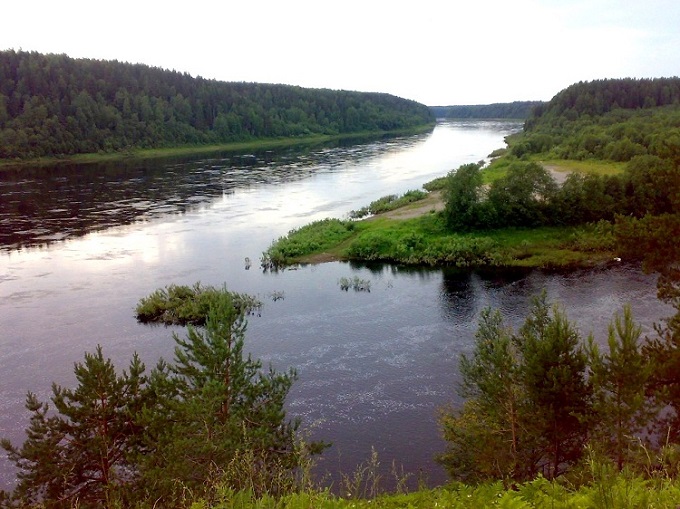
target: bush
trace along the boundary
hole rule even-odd
[[[279,268],[291,262],[297,258],[325,249],[338,244],[352,235],[356,225],[350,221],[344,221],[337,219],[324,219],[290,231],[286,237],[282,237],[273,243],[268,250],[263,253],[261,260],[262,267],[266,270]]]
[[[209,311],[221,294],[228,293],[231,297],[238,312],[246,313],[260,308],[263,303],[248,295],[229,292],[225,288],[220,289],[210,286],[201,286],[199,282],[192,286],[180,285],[171,285],[155,291],[147,297],[141,298],[135,310],[137,320],[143,323],[157,322],[167,325],[184,325],[189,324],[201,326],[205,324],[205,320]]]

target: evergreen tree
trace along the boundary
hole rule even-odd
[[[643,431],[657,412],[647,397],[647,388],[649,379],[652,374],[652,366],[642,351],[639,344],[641,329],[634,323],[630,306],[625,306],[623,316],[617,314],[609,327],[608,348],[607,353],[601,353],[593,338],[589,338],[588,349],[590,372],[590,380],[593,385],[594,395],[593,409],[596,423],[593,430],[595,437],[595,445],[602,448],[603,452],[614,459],[619,470],[623,468],[631,442],[644,440]]]
[[[518,383],[517,375],[518,361],[517,352],[512,340],[511,331],[504,325],[500,311],[493,312],[488,308],[482,311],[475,337],[475,349],[470,357],[463,355],[460,364],[462,379],[459,394],[468,400],[461,413],[444,412],[440,419],[444,437],[448,441],[447,451],[436,458],[455,479],[476,482],[498,478],[515,480],[523,478],[523,472],[527,470],[520,448],[524,446],[522,438],[521,409],[523,398],[523,389]]]
[[[278,373],[271,368],[265,373],[260,362],[243,353],[246,324],[243,312],[238,310],[231,295],[225,292],[216,297],[203,329],[189,326],[186,340],[176,336],[175,363],[170,365],[161,363],[152,374],[151,385],[159,399],[149,416],[149,438],[154,446],[153,452],[142,458],[144,482],[154,498],[163,497],[167,500],[179,485],[197,492],[208,489],[211,482],[217,479],[236,489],[245,488],[268,492],[283,488],[281,483],[292,482],[293,471],[300,463],[294,439],[300,421],[286,421],[284,401],[296,376],[295,372]],[[251,470],[246,485],[240,477],[243,473],[231,468],[233,462],[248,456]],[[255,478],[259,484],[252,485]]]
[[[587,419],[590,413],[591,388],[585,377],[587,357],[582,347],[580,335],[557,306],[549,307],[545,293],[535,298],[531,312],[515,339],[522,359],[519,369],[522,384],[527,394],[527,403],[533,414],[528,433],[539,439],[542,474],[549,478],[555,477],[579,460],[587,437]]]
[[[135,354],[127,371],[118,376],[110,359],[105,359],[99,345],[94,354],[85,353],[85,363],[76,363],[74,371],[78,384],[75,389],[66,389],[54,383],[52,402],[57,413],[50,416],[48,404],[39,402],[34,394],[28,393],[26,407],[32,414],[26,440],[19,449],[6,440],[2,440],[2,447],[7,451],[9,459],[19,468],[19,483],[13,495],[24,505],[35,505],[41,503],[46,507],[110,507],[120,501],[123,487],[135,479],[137,472],[132,459],[141,449],[141,430],[137,420],[144,398],[144,366]]]

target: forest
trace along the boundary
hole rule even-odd
[[[497,103],[485,105],[463,105],[441,106],[431,106],[430,109],[436,118],[471,119],[525,119],[529,117],[534,107],[544,104],[542,101],[517,101],[510,103]]]
[[[370,464],[346,476],[340,496],[320,486],[310,473],[315,457],[327,448],[324,442],[308,443],[298,434],[300,422],[286,418],[284,401],[297,376],[294,369],[283,372],[262,369],[262,363],[245,354],[246,318],[259,301],[223,289],[170,286],[140,300],[136,313],[139,321],[188,325],[185,338],[174,333],[175,355],[171,361],[160,361],[150,374],[135,356],[125,372],[116,371],[100,347],[75,366],[77,388],[53,387],[49,405],[29,393],[25,403],[31,415],[24,444],[2,441],[2,446],[19,471],[18,487],[1,502],[10,507],[323,507],[676,507],[680,494],[680,202],[680,142],[680,79],[610,80],[570,86],[528,118],[523,132],[508,139],[508,151],[488,167],[473,162],[450,172],[438,185],[445,199],[445,210],[402,221],[344,221],[328,219],[293,232],[287,243],[275,247],[293,257],[325,242],[348,245],[350,257],[416,263],[453,264],[466,268],[507,263],[497,248],[503,235],[521,239],[517,261],[532,258],[532,236],[547,237],[557,230],[560,246],[577,244],[589,256],[602,251],[609,263],[634,262],[658,276],[658,296],[675,312],[645,337],[628,306],[613,315],[603,344],[582,335],[560,306],[537,294],[523,324],[510,328],[499,310],[482,310],[471,353],[461,356],[459,393],[466,401],[460,408],[441,408],[440,423],[446,446],[437,459],[447,469],[452,483],[436,490],[421,489],[410,495],[381,496]],[[591,172],[573,172],[559,185],[543,165],[543,161],[588,162]],[[598,174],[602,162],[617,163],[614,173]],[[618,152],[613,148],[636,143],[636,150]],[[372,203],[374,210],[397,198]]]
[[[434,118],[426,106],[387,94],[304,88],[288,85],[222,82],[139,64],[73,58],[63,55],[8,50],[0,52],[0,159],[19,159],[132,150],[139,148],[153,148],[224,143],[254,139],[408,129],[433,123]]]

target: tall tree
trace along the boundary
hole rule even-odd
[[[440,418],[443,434],[448,443],[447,450],[437,458],[453,478],[475,482],[499,478],[520,480],[527,468],[522,432],[523,427],[520,421],[522,416],[523,390],[518,381],[518,354],[512,339],[511,331],[504,325],[501,312],[488,309],[482,311],[475,337],[475,346],[471,356],[462,355],[460,365],[462,382],[458,393],[467,400],[462,412],[443,412]]]
[[[534,226],[549,223],[551,205],[558,189],[555,181],[548,171],[538,163],[529,163],[517,162],[510,165],[506,175],[491,184],[488,194],[488,203],[494,210],[498,226]]]
[[[39,402],[34,394],[28,393],[26,407],[32,414],[26,440],[19,449],[6,440],[2,440],[2,446],[8,453],[8,457],[19,469],[19,483],[14,493],[21,503],[31,505],[42,503],[47,507],[111,507],[120,501],[123,487],[134,481],[137,473],[133,459],[141,450],[141,428],[137,421],[144,398],[144,365],[135,354],[127,371],[118,376],[110,359],[105,359],[99,345],[94,354],[86,353],[84,363],[76,363],[74,371],[78,384],[75,389],[66,389],[54,383],[52,402],[57,413],[50,416],[48,404]]]
[[[587,425],[586,421],[590,412],[591,387],[586,379],[586,355],[582,347],[579,333],[568,320],[564,312],[556,306],[549,306],[545,292],[534,299],[531,312],[516,337],[521,363],[519,370],[522,384],[527,392],[527,400],[533,414],[529,433],[541,440],[543,476],[554,478],[579,460],[586,440]]]
[[[178,485],[200,492],[209,488],[210,481],[218,478],[235,488],[249,488],[264,491],[280,489],[279,481],[288,479],[299,462],[294,436],[300,422],[286,420],[284,401],[296,376],[295,372],[278,373],[272,369],[263,373],[261,362],[244,353],[244,336],[246,325],[243,312],[237,308],[231,294],[224,292],[215,298],[203,330],[189,325],[186,340],[176,335],[175,364],[161,364],[152,373],[151,384],[157,394],[163,394],[150,416],[149,430],[151,442],[157,444],[153,452],[142,459],[145,483],[153,492],[154,497],[171,497]],[[261,481],[261,485],[242,486],[229,464],[245,454],[251,459],[252,474]]]
[[[445,198],[445,209],[444,213],[448,226],[455,231],[464,231],[478,228],[486,222],[484,216],[485,208],[483,203],[482,188],[483,183],[480,165],[472,163],[461,166],[447,176],[446,186],[444,190]]]
[[[590,379],[593,385],[594,395],[593,409],[596,423],[593,430],[595,438],[594,445],[602,448],[604,453],[613,458],[620,471],[627,459],[630,444],[645,439],[643,432],[656,413],[656,409],[648,398],[647,392],[649,379],[652,374],[652,366],[642,351],[639,343],[641,328],[634,323],[630,306],[625,306],[623,316],[617,314],[610,325],[606,352],[601,352],[593,338],[589,337],[588,348]]]

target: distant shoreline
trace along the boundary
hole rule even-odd
[[[253,140],[220,144],[179,146],[175,147],[140,149],[134,149],[122,151],[102,153],[91,153],[17,160],[0,159],[0,171],[28,167],[51,167],[66,164],[94,164],[108,162],[155,159],[186,156],[203,155],[221,152],[236,152],[250,150],[265,150],[300,145],[310,145],[342,140],[388,136],[395,136],[420,133],[429,131],[435,126],[434,122],[413,128],[388,131],[368,131],[330,135],[313,135],[300,137],[278,138],[262,138]]]

